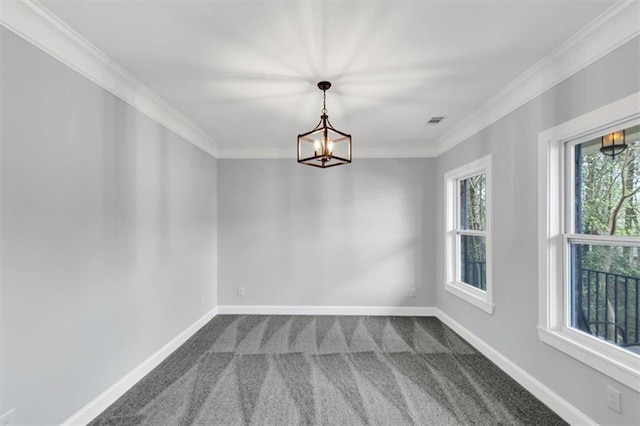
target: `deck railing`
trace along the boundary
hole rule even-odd
[[[619,274],[583,268],[577,274],[575,301],[575,322],[574,326],[613,343],[623,346],[640,344],[640,281],[640,277]],[[482,290],[486,290],[486,262],[463,262],[462,269],[463,281]]]
[[[575,290],[582,294],[576,294],[576,308],[580,310],[584,316],[584,321],[577,325],[594,335],[622,346],[640,343],[640,319],[638,315],[640,311],[640,277],[629,276],[584,268],[577,273],[578,282]]]

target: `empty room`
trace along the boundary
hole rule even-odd
[[[1,0],[0,11],[0,426],[21,425],[640,425],[640,0],[325,1],[267,0]]]

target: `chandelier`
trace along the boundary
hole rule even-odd
[[[328,117],[328,111],[326,107],[326,92],[331,87],[331,83],[327,81],[322,81],[317,84],[319,89],[323,91],[323,108],[319,123],[314,129],[308,132],[298,135],[297,142],[297,157],[299,163],[322,168],[326,168],[351,163],[352,156],[351,135],[342,132],[334,128],[331,124]]]

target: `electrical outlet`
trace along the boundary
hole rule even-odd
[[[607,406],[614,411],[621,413],[621,395],[619,391],[609,386],[606,386]]]
[[[237,294],[239,297],[243,297],[245,293],[243,287],[238,287],[237,290]]]
[[[416,288],[411,288],[410,294],[412,299],[417,297],[417,292]]]
[[[13,420],[15,415],[15,409],[12,409],[0,416],[0,426],[8,426],[13,424]]]

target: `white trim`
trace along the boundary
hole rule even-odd
[[[640,2],[623,0],[616,3],[596,19],[586,26],[476,109],[459,121],[460,124],[437,140],[434,147],[434,155],[438,156],[535,98],[557,84],[586,67],[628,41],[640,34]]]
[[[481,309],[489,314],[493,314],[494,306],[494,298],[492,256],[492,156],[488,155],[447,172],[444,177],[445,232],[444,239],[445,280],[444,287],[446,291]],[[458,229],[458,215],[459,181],[479,174],[485,174],[486,184],[486,218],[485,231],[467,231]],[[468,284],[460,282],[459,272],[460,268],[460,256],[458,255],[459,235],[477,235],[484,236],[486,240],[486,291],[475,288]]]
[[[151,371],[155,368],[180,346],[190,338],[208,322],[217,315],[217,308],[214,308],[201,317],[126,375],[65,421],[64,420],[63,425],[86,425],[112,404]]]
[[[360,145],[356,146],[355,158],[432,158],[440,155],[615,49],[640,34],[640,29],[637,24],[640,18],[640,8],[637,1],[621,0],[465,117],[459,120],[459,124],[433,143],[424,141],[403,143]],[[257,159],[294,158],[291,148],[250,146],[236,147],[221,147],[212,137],[156,94],[36,1],[32,0],[7,0],[1,2],[0,24],[14,32],[187,140],[217,158]]]
[[[564,211],[573,190],[565,178],[566,169],[571,169],[573,162],[567,162],[565,146],[573,140],[594,137],[615,128],[624,127],[640,123],[640,91],[629,96],[540,133],[538,139],[538,189],[539,221],[538,225],[539,337],[542,341],[635,390],[640,392],[640,363],[638,357],[625,350],[567,327],[568,314],[566,309],[568,297],[567,281],[569,272],[567,262],[568,241],[575,236],[577,241],[592,243],[596,241],[620,244],[632,243],[633,239],[606,236],[566,235],[574,229],[570,213]]]
[[[486,231],[479,231],[471,230],[459,229],[455,232],[459,235],[470,236],[479,236],[486,237]]]
[[[1,2],[0,24],[12,31],[111,93],[134,107],[151,118],[212,156],[216,155],[217,143],[204,131],[131,74],[36,1],[28,0],[7,0]]]
[[[494,363],[502,370],[516,381],[570,424],[575,425],[579,424],[596,425],[597,423],[561,397],[501,353],[450,317],[440,309],[436,309],[436,317],[467,341],[486,357]]]
[[[538,139],[540,144],[544,145],[554,141],[565,141],[569,139],[580,138],[597,131],[602,128],[618,127],[622,124],[638,117],[638,107],[640,104],[640,92],[636,92],[626,97],[580,116],[546,130],[540,133]]]
[[[308,305],[304,306],[250,305],[223,305],[218,307],[218,314],[257,315],[358,315],[381,316],[393,315],[394,316],[434,316],[437,308],[429,307],[403,307],[381,306],[312,306]]]
[[[580,336],[578,331],[564,328],[560,330],[550,330],[538,325],[538,335],[540,340],[564,352],[591,367],[601,372],[634,390],[640,393],[640,358],[632,353],[621,349],[613,345],[588,335]]]
[[[632,237],[628,236],[595,235],[579,234],[565,234],[565,238],[568,242],[580,244],[607,245],[612,245],[632,247],[637,247],[640,241],[637,236]]]
[[[458,297],[492,315],[495,306],[494,303],[488,301],[485,293],[467,284],[455,281],[451,282],[445,282],[444,286],[446,291]]]
[[[432,158],[436,156],[433,147],[429,144],[425,144],[424,141],[412,143],[379,143],[357,144],[353,150],[353,157],[357,159],[366,158]],[[290,146],[276,147],[271,147],[247,145],[231,147],[219,146],[217,150],[217,158],[222,159],[296,159],[296,153]]]

